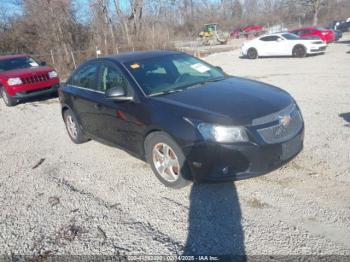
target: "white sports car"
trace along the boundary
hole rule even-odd
[[[288,33],[276,33],[262,36],[254,39],[250,41],[246,42],[242,45],[242,52],[243,56],[246,56],[251,59],[255,59],[259,57],[268,56],[285,56],[304,57],[309,54],[315,54],[324,53],[328,44],[319,39],[304,39],[294,34]]]

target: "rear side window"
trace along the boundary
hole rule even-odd
[[[98,65],[94,63],[90,63],[78,69],[71,78],[68,84],[89,89],[96,90],[96,81],[97,71]]]

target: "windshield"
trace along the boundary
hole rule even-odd
[[[0,71],[6,71],[20,69],[25,68],[36,67],[40,65],[32,58],[30,57],[18,57],[16,58],[12,58],[8,59],[0,60]]]
[[[219,69],[191,56],[184,54],[174,54],[172,55],[168,55],[151,58],[125,63],[125,65],[147,95],[155,95],[160,93],[180,91],[191,86],[209,81],[216,81],[224,78],[225,74]]]
[[[301,38],[297,35],[288,33],[289,34],[282,34],[282,36],[288,40],[300,39]]]

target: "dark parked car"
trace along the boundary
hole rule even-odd
[[[300,152],[303,146],[304,125],[301,113],[296,103],[288,93],[274,86],[255,81],[227,75],[221,69],[189,55],[172,51],[153,51],[128,53],[91,60],[79,66],[59,91],[63,117],[69,135],[73,142],[82,143],[92,139],[103,141],[124,149],[133,155],[148,162],[156,175],[164,184],[173,187],[183,187],[190,180],[235,180],[263,174],[275,169],[287,162]]]
[[[336,24],[335,29],[338,30],[342,31],[343,32],[349,32],[350,30],[350,21],[342,21],[338,24]]]
[[[342,31],[338,30],[334,30],[335,37],[335,41],[337,41],[341,39],[343,35]]]

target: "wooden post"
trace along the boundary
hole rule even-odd
[[[70,53],[71,53],[72,60],[74,65],[74,69],[76,69],[76,64],[74,56],[72,49]]]
[[[50,51],[52,62],[52,64],[55,68],[55,62],[53,52],[51,49]]]

